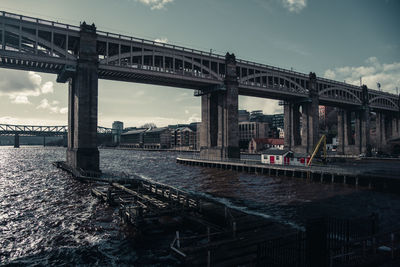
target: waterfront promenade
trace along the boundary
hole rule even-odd
[[[389,160],[369,159],[362,159],[356,160],[352,159],[344,162],[335,162],[325,165],[297,166],[270,164],[263,164],[259,161],[253,159],[229,160],[225,160],[203,159],[195,155],[190,156],[186,155],[177,158],[177,163],[199,166],[246,172],[250,173],[265,174],[269,176],[279,176],[294,177],[327,183],[339,183],[357,186],[363,186],[371,188],[383,189],[387,189],[395,192],[399,192],[400,184],[400,161],[396,159]]]

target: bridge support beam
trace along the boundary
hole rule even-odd
[[[345,126],[344,119],[344,110],[340,109],[338,109],[337,114],[338,117],[337,118],[338,123],[337,128],[337,142],[338,140],[337,153],[340,155],[344,155],[345,147],[345,134],[344,130]]]
[[[376,115],[376,142],[377,150],[381,152],[388,152],[388,142],[387,144],[388,139],[391,139],[393,131],[393,119],[390,115],[383,113],[377,112]]]
[[[398,137],[399,137],[399,119],[397,115],[395,116],[393,116],[392,121],[392,136],[393,138]]]
[[[362,88],[363,105],[360,111],[360,144],[360,153],[364,153],[368,156],[371,156],[371,150],[370,125],[370,113],[369,102],[368,89],[366,85],[363,85]]]
[[[234,54],[226,53],[226,63],[225,90],[220,90],[203,95],[202,96],[202,121],[200,135],[200,156],[203,158],[213,159],[217,160],[229,158],[240,158],[238,119],[238,85],[236,71],[236,60]]]
[[[300,108],[300,105],[296,103],[290,102],[285,102],[284,109],[284,133],[285,131],[284,139],[284,143],[285,149],[292,150],[296,150],[296,146],[297,148],[300,144],[301,146],[300,123],[300,116],[301,116],[299,108]]]
[[[309,101],[302,104],[302,129],[301,142],[302,148],[300,152],[311,154],[316,146],[319,140],[319,96],[316,81],[316,74],[311,72],[309,76]]]
[[[378,151],[383,151],[386,143],[385,136],[386,136],[385,131],[384,123],[385,117],[385,115],[381,113],[377,112],[376,115],[376,147]]]
[[[17,132],[14,136],[14,148],[19,148],[20,146],[19,138],[19,134]]]
[[[310,73],[310,79],[309,98],[299,103],[289,101],[285,102],[284,111],[284,122],[285,132],[284,143],[285,149],[288,149],[298,153],[304,153],[311,154],[319,140],[319,97],[316,84],[316,77],[315,73]],[[302,122],[300,128],[300,118]],[[299,111],[300,107],[302,111]]]
[[[69,80],[69,100],[68,123],[68,137],[67,164],[73,168],[78,170],[80,169],[85,171],[100,172],[99,165],[99,152],[97,146],[97,127],[98,105],[98,82],[96,41],[97,41],[96,29],[94,25],[90,26],[82,23],[80,33],[79,56],[76,72]]]
[[[338,144],[337,153],[341,155],[358,155],[364,153],[368,155],[371,153],[370,136],[370,121],[368,101],[368,90],[366,86],[363,86],[363,103],[360,109],[353,111],[345,109],[338,109]],[[353,136],[352,118],[354,118],[354,134]]]

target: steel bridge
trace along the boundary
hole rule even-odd
[[[69,151],[67,158],[71,165],[84,169],[98,170],[98,152],[94,142],[97,124],[98,79],[102,79],[178,87],[195,90],[194,95],[202,97],[202,114],[201,147],[205,154],[223,157],[238,157],[237,96],[242,95],[283,100],[285,104],[285,146],[290,149],[300,149],[308,153],[318,141],[318,104],[339,107],[339,137],[342,153],[346,153],[345,147],[353,146],[352,151],[364,152],[369,145],[369,112],[374,111],[379,114],[378,137],[380,146],[384,146],[386,139],[399,134],[399,96],[396,95],[319,77],[312,73],[306,74],[259,63],[238,59],[232,54],[221,55],[171,44],[161,43],[129,36],[101,31],[94,26],[83,23],[79,26],[70,25],[6,12],[0,12],[0,67],[57,74],[57,82],[69,82],[69,133],[68,137]],[[351,117],[356,117],[355,142],[350,140],[352,135]],[[300,128],[300,116],[304,122]]]
[[[43,145],[46,146],[46,137],[63,137],[65,141],[68,134],[68,126],[44,126],[22,125],[18,125],[0,124],[0,136],[14,136],[14,147],[17,148],[20,146],[20,142],[19,137],[22,136],[36,136],[43,137]],[[99,126],[97,128],[97,134],[103,136],[112,134],[112,130],[113,129]]]
[[[0,135],[13,135],[17,134],[20,136],[63,136],[67,135],[68,131],[68,126],[38,126],[22,125],[18,125],[0,124]],[[97,131],[98,134],[111,134],[112,129],[104,127],[98,126]]]
[[[163,85],[201,90],[209,87],[223,84],[225,76],[225,56],[165,43],[161,43],[124,35],[96,30],[97,36],[96,45],[99,65],[98,72],[99,78],[103,79]],[[80,27],[6,12],[0,12],[1,29],[0,44],[0,63],[1,67],[58,74],[62,72],[75,72],[77,67]],[[285,100],[302,97],[307,98],[310,87],[308,74],[293,71],[258,63],[237,59],[236,69],[240,95],[252,96]],[[362,91],[360,87],[341,82],[317,77],[317,88],[321,105],[348,106],[362,106]],[[369,89],[368,100],[371,107],[382,110],[399,111],[399,97],[396,95]]]

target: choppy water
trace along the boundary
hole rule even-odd
[[[99,202],[90,195],[90,185],[77,182],[65,173],[50,165],[53,161],[65,159],[65,149],[33,147],[16,149],[8,147],[0,147],[0,264],[23,265],[108,265],[151,264],[152,252],[140,250],[128,236],[128,230],[121,224],[116,210]],[[105,172],[125,172],[206,195],[217,199],[232,206],[270,217],[279,221],[301,227],[307,218],[329,215],[339,217],[363,216],[375,212],[380,214],[381,228],[400,228],[400,196],[339,185],[329,185],[308,183],[294,179],[271,177],[181,165],[175,163],[176,153],[117,150],[101,150],[101,169]],[[161,265],[171,264],[171,260],[167,258]]]

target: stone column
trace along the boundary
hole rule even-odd
[[[76,169],[81,169],[85,171],[89,171],[100,172],[99,165],[99,152],[97,146],[97,127],[98,105],[98,57],[96,48],[97,40],[96,29],[94,25],[90,26],[84,22],[81,26],[80,34],[79,55],[76,71],[69,80],[69,96],[68,137],[67,164]]]
[[[376,117],[376,129],[377,147],[379,151],[384,151],[386,147],[386,134],[385,119],[385,115],[382,113],[377,112]]]
[[[309,85],[310,83],[309,92],[309,97],[310,101],[302,105],[302,112],[303,110],[302,119],[302,143],[301,141],[303,151],[309,154],[311,154],[319,140],[319,97],[317,88],[316,83],[316,77],[315,73],[310,73],[309,77]]]
[[[369,107],[368,90],[367,86],[363,85],[362,88],[363,105],[360,114],[361,126],[360,124],[361,130],[360,135],[361,141],[360,153],[364,153],[368,156],[372,155],[371,154],[370,132],[370,111]]]
[[[355,112],[355,124],[354,141],[354,154],[358,154],[361,153],[361,115],[359,111]]]
[[[299,108],[300,108],[300,105],[298,104],[293,104],[292,107],[292,134],[291,132],[292,138],[292,142],[293,146],[300,146],[301,144],[300,125],[300,120],[301,116]]]
[[[19,148],[20,146],[19,138],[19,134],[17,132],[14,137],[14,148]]]
[[[205,149],[217,146],[218,122],[218,95],[214,93],[210,94],[206,94],[201,96],[202,113],[202,119],[200,135],[200,148]]]
[[[389,116],[386,116],[385,121],[385,130],[386,138],[386,142],[392,138],[393,124],[392,126],[393,118],[390,114]]]
[[[224,103],[222,106],[223,108],[223,113],[219,115],[221,116],[222,114],[224,123],[221,130],[224,134],[224,137],[222,141],[224,153],[224,158],[240,158],[239,139],[238,111],[238,85],[236,69],[236,59],[234,54],[226,53],[226,72],[225,81],[226,91]]]
[[[338,115],[338,128],[337,126],[338,132],[337,138],[338,143],[337,152],[338,154],[343,155],[345,154],[345,138],[344,127],[345,129],[344,122],[344,110],[340,109],[339,108],[337,113]]]
[[[236,62],[234,54],[227,53],[226,58],[226,72],[224,84],[224,87],[214,90],[202,96],[202,121],[200,141],[201,149],[200,154],[202,158],[216,159],[229,158],[240,158],[239,139],[238,110],[238,85],[236,71]]]
[[[353,145],[352,131],[351,122],[351,111],[348,110],[344,110],[344,143],[345,147],[349,148],[350,145]]]
[[[284,138],[284,143],[285,149],[287,149],[292,150],[297,148],[295,147],[301,145],[300,126],[300,117],[299,104],[294,103],[290,102],[285,102],[284,109],[284,128],[285,133]]]
[[[292,120],[292,104],[289,102],[285,102],[284,107],[284,145],[285,149],[291,150],[292,148]]]
[[[399,121],[398,116],[393,116],[392,121],[392,137],[394,138],[399,137]]]

